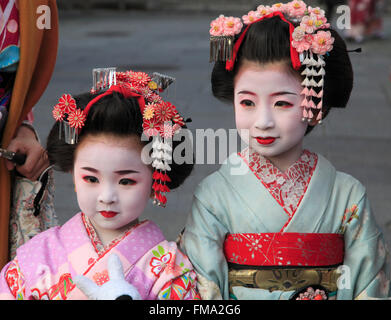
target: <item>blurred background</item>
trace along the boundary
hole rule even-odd
[[[273,4],[274,1],[210,0],[58,0],[60,29],[58,58],[51,82],[35,109],[35,124],[44,145],[53,121],[50,111],[63,93],[76,94],[90,90],[92,83],[91,70],[96,67],[115,67],[150,73],[158,72],[176,77],[176,83],[170,93],[169,100],[176,105],[183,116],[193,118],[188,128],[235,129],[232,106],[222,104],[211,95],[210,76],[212,66],[209,62],[209,23],[220,14],[240,17],[261,4]],[[391,36],[391,18],[390,5],[384,1],[384,5],[380,12],[383,25],[381,33],[366,37],[362,42],[348,41],[348,49],[362,48],[362,53],[350,53],[355,75],[354,88],[347,109],[334,109],[321,125],[305,138],[305,147],[320,153],[330,160],[338,170],[351,174],[366,186],[375,217],[391,248]],[[168,195],[168,206],[163,209],[150,204],[142,218],[152,219],[160,226],[169,240],[174,240],[185,224],[191,205],[193,192],[198,183],[209,174],[218,169],[223,159],[218,159],[220,163],[196,165],[192,174],[181,187]],[[71,175],[55,172],[56,185],[55,206],[61,225],[79,211]],[[343,0],[305,1],[309,5],[328,9],[334,27],[338,18],[337,5],[346,4]]]

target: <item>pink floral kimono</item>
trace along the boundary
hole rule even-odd
[[[53,300],[80,299],[86,299],[85,295],[76,287],[72,280],[75,275],[84,275],[100,285],[109,280],[107,268],[107,259],[113,253],[118,255],[122,263],[126,280],[136,287],[143,299],[199,299],[196,289],[196,277],[191,264],[185,255],[179,251],[176,244],[165,240],[161,230],[152,221],[144,221],[134,226],[120,237],[104,247],[97,237],[91,224],[83,213],[79,213],[61,227],[55,227],[41,233],[17,249],[16,257],[3,268],[0,277],[0,299],[49,299]]]

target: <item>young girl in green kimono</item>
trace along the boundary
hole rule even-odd
[[[195,191],[193,207],[180,242],[198,273],[199,289],[203,299],[360,299],[389,297],[389,258],[382,235],[373,218],[364,186],[352,176],[338,171],[322,155],[303,149],[303,138],[327,116],[331,108],[345,108],[352,90],[353,72],[345,43],[335,30],[330,29],[322,9],[307,7],[304,2],[295,0],[289,3],[270,6],[260,6],[243,17],[244,26],[239,18],[221,16],[211,23],[212,59],[216,60],[212,74],[212,88],[215,98],[233,103],[237,129],[242,139],[248,143],[248,147],[237,154],[232,154],[218,171],[205,178]],[[240,166],[247,168],[246,172],[234,171]],[[226,50],[232,41],[232,51]]]

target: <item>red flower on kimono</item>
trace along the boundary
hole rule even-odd
[[[93,276],[93,278],[94,282],[100,286],[109,281],[110,280],[108,272],[108,270],[103,270],[105,271],[95,273]]]
[[[152,258],[150,262],[151,270],[151,271],[155,276],[159,276],[159,275],[165,268],[170,262],[172,258],[172,254],[169,252],[159,258],[155,257]]]
[[[357,215],[358,209],[357,205],[353,205],[349,210],[348,212],[352,213],[351,214],[351,215],[348,220],[347,223],[350,223],[354,218],[357,219],[358,219],[358,213]]]
[[[20,275],[17,266],[11,264],[11,266],[6,272],[6,273],[5,277],[9,287],[14,297],[16,297],[19,290],[20,290],[19,283]]]
[[[147,74],[143,72],[133,72],[130,77],[131,82],[139,86],[146,86],[151,80],[151,79],[148,74]]]
[[[55,120],[58,121],[62,121],[64,118],[65,113],[63,109],[62,110],[61,106],[57,105],[53,108],[52,114]]]
[[[143,124],[143,128],[144,132],[147,136],[156,136],[159,134],[160,128],[159,123],[154,119],[150,119],[152,120],[144,120]]]
[[[155,106],[155,115],[158,121],[163,122],[165,122],[171,120],[174,115],[174,111],[173,106],[170,102],[164,102],[160,104]]]
[[[35,301],[36,300],[49,300],[49,295],[47,291],[41,292],[38,288],[34,288],[31,290],[31,294]]]
[[[68,121],[70,126],[74,128],[82,128],[84,125],[86,118],[86,116],[83,110],[77,109],[76,110],[70,113],[68,117]]]
[[[76,103],[73,97],[69,94],[64,94],[59,100],[58,104],[57,104],[65,113],[69,113],[68,114],[76,109]]]
[[[66,300],[68,293],[74,289],[75,287],[72,280],[70,273],[66,273],[61,275],[59,280],[57,284],[53,285],[49,290],[49,299],[52,300],[61,297],[62,300]]]

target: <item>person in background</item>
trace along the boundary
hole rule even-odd
[[[383,18],[382,16],[385,9],[385,0],[350,0],[349,5],[351,12],[351,29],[347,30],[346,33],[347,40],[354,41],[360,43],[366,39],[371,37],[383,39],[384,37],[383,22]]]
[[[0,156],[0,267],[4,266],[14,255],[17,247],[33,236],[56,223],[56,219],[52,210],[52,195],[50,191],[52,180],[47,155],[40,143],[37,134],[32,125],[33,121],[32,107],[37,103],[47,86],[52,74],[57,56],[58,36],[58,24],[57,7],[54,0],[0,0],[0,38],[0,147],[9,151],[17,152],[27,155],[24,165],[16,165]],[[43,4],[50,13],[50,29],[37,27],[37,20],[40,16],[36,9]]]

